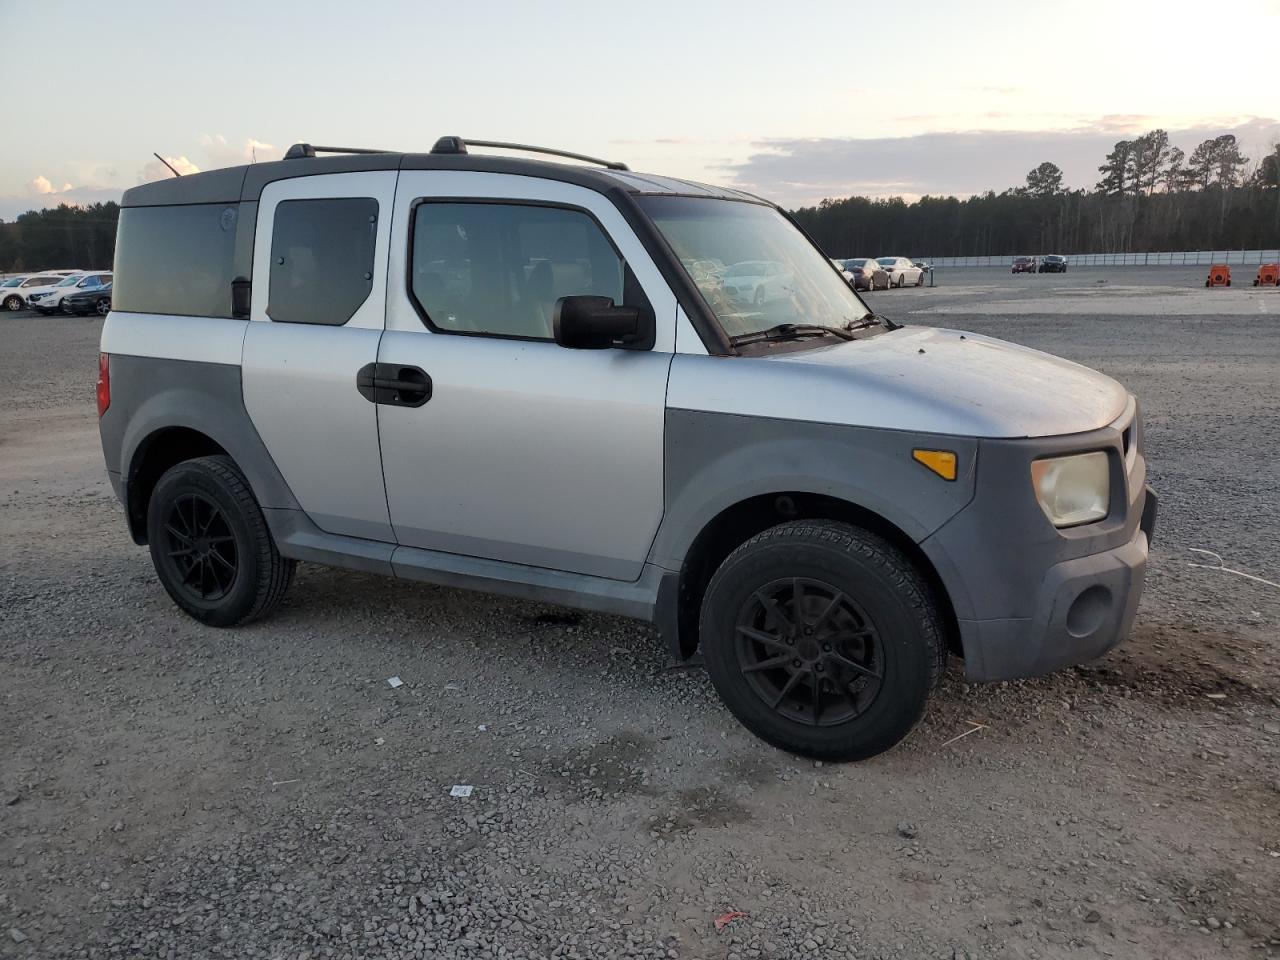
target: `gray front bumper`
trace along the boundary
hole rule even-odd
[[[1144,585],[1148,550],[1155,523],[1157,498],[1145,481],[1141,419],[1134,404],[1114,425],[1087,433],[1052,437],[980,441],[975,496],[963,510],[920,544],[943,582],[958,625],[968,677],[976,682],[1035,676],[1098,657],[1123,640],[1130,632]],[[1073,528],[1055,529],[1047,522],[1028,479],[1034,459],[1097,450],[1107,452],[1111,475],[1111,508],[1103,520]]]
[[[1047,571],[1036,596],[1033,616],[1025,619],[959,620],[968,678],[977,682],[1037,676],[1071,665],[1095,659],[1119,644],[1130,633],[1143,590],[1148,554],[1148,534],[1140,529],[1129,543],[1104,552],[1058,563]]]

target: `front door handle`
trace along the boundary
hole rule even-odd
[[[356,386],[359,393],[372,403],[412,407],[420,407],[430,400],[432,395],[432,380],[420,367],[386,363],[370,363],[358,370]]]

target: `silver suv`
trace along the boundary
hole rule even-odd
[[[1147,486],[1137,402],[1116,382],[1076,364],[975,334],[900,325],[875,314],[781,209],[746,193],[628,171],[624,165],[534,148],[584,164],[475,155],[461,138],[445,137],[427,155],[293,146],[284,160],[185,176],[127,190],[119,223],[112,311],[103,330],[98,399],[105,462],[135,542],[148,545],[158,577],[177,605],[204,624],[229,627],[266,614],[281,601],[299,560],[591,609],[655,622],[674,657],[701,656],[725,704],[752,731],[777,746],[812,757],[851,760],[886,751],[916,724],[952,653],[976,682],[1030,676],[1101,655],[1129,632],[1141,592],[1157,501]]]

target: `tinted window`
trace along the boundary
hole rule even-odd
[[[556,300],[569,295],[598,295],[623,303],[624,264],[596,222],[583,211],[534,205],[430,202],[419,204],[415,211],[411,281],[413,297],[430,324],[440,331],[550,340]]]
[[[344,325],[367,298],[372,288],[378,205],[373,198],[326,198],[283,201],[276,206],[272,238],[268,315],[276,322]]]
[[[114,273],[121,277],[122,289],[113,292],[115,308],[125,312],[162,313],[195,316],[230,317],[233,262],[238,214],[237,206],[221,204],[191,205],[125,208],[120,212]]]

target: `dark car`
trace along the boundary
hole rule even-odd
[[[1057,255],[1048,255],[1041,258],[1038,269],[1039,273],[1065,273],[1067,269],[1067,261],[1065,257]]]
[[[111,302],[112,284],[109,280],[102,286],[75,291],[64,296],[61,303],[61,312],[72,315],[83,315],[95,313],[100,316],[105,316],[111,311]]]
[[[853,285],[856,290],[865,290],[888,289],[890,285],[890,278],[888,273],[874,258],[852,258],[843,261],[844,269],[853,276]]]
[[[1036,272],[1037,266],[1037,261],[1035,257],[1027,256],[1020,256],[1014,258],[1012,265],[1012,274]]]

